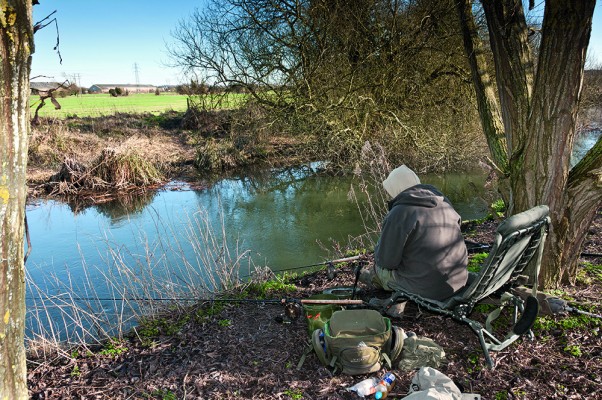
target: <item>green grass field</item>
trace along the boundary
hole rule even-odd
[[[76,116],[81,117],[111,115],[118,113],[146,113],[159,114],[168,111],[185,111],[187,106],[187,96],[183,95],[163,93],[158,96],[152,93],[146,94],[132,94],[122,97],[112,97],[108,94],[89,94],[78,96],[71,96],[57,99],[62,108],[57,111],[48,99],[45,105],[39,112],[39,117],[65,118],[69,116]],[[221,104],[221,108],[231,108],[240,105],[245,95],[237,94],[229,94],[227,100]],[[39,103],[39,96],[31,96],[30,102],[32,117]]]

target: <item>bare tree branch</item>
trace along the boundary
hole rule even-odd
[[[60,37],[58,25],[58,22],[56,18],[50,19],[52,20],[47,21],[51,16],[57,12],[56,10],[50,14],[40,21],[34,24],[33,29],[34,34],[39,30],[44,28],[52,23],[55,23],[57,41],[55,47],[52,49],[56,51],[59,57],[60,64],[62,64],[62,58],[59,47],[60,41]],[[45,23],[43,22],[48,21]]]
[[[61,88],[66,89],[70,84],[68,79],[54,88],[52,88],[44,92],[40,93],[39,98],[40,96],[39,102],[40,101],[35,111],[34,116],[31,122],[34,126],[39,124],[39,117],[38,113],[41,108],[45,105],[45,100],[49,98],[57,110],[61,109],[61,105],[54,97],[54,92]]]

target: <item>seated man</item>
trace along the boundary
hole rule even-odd
[[[363,282],[369,281],[377,287],[390,291],[392,282],[403,289],[427,298],[441,300],[448,298],[465,285],[468,277],[467,268],[468,252],[460,228],[461,218],[447,198],[434,186],[423,184],[412,170],[403,165],[391,172],[383,182],[383,186],[392,199],[388,204],[389,211],[383,222],[381,234],[374,253],[374,271],[364,271],[361,278]]]

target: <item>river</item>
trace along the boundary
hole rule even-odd
[[[119,307],[117,298],[180,298],[184,296],[202,296],[203,290],[219,289],[219,280],[248,276],[257,267],[266,266],[275,271],[293,270],[300,273],[305,266],[325,261],[332,255],[332,245],[339,244],[344,248],[349,238],[365,234],[365,229],[357,203],[349,199],[349,191],[353,182],[351,177],[335,177],[319,173],[320,163],[313,163],[292,168],[263,170],[250,174],[225,178],[206,188],[194,189],[182,182],[172,182],[161,190],[141,196],[129,201],[115,201],[74,211],[68,204],[50,200],[38,201],[27,206],[27,217],[32,249],[27,261],[29,321],[35,323],[59,318],[65,331],[80,323],[65,321],[51,310],[51,318],[46,314],[49,303],[55,309],[72,308],[72,303],[83,301],[91,310],[99,306],[106,311]],[[484,173],[421,176],[424,183],[432,183],[446,192],[464,219],[479,218],[486,214],[488,204],[483,198]],[[99,303],[93,299],[104,299]]]

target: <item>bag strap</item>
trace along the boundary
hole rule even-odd
[[[407,337],[404,330],[402,328],[392,325],[391,328],[390,345],[388,349],[387,348],[387,353],[390,358],[393,364],[400,356],[403,349],[404,340]]]
[[[382,352],[381,350],[381,358],[385,360],[389,369],[391,369],[393,368],[391,359],[390,359],[389,355],[385,352]]]
[[[308,345],[304,351],[297,366],[297,370],[300,371],[302,367],[308,354],[309,354],[314,350],[312,342],[310,341]]]

